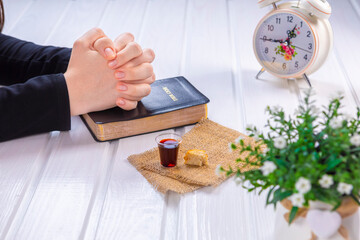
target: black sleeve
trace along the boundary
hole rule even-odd
[[[70,110],[68,93],[66,83],[63,74],[53,74],[49,75],[45,75],[33,78],[24,83],[16,84],[6,87],[0,88],[0,141],[3,141],[29,135],[56,130],[69,130],[71,125],[70,120]]]
[[[64,73],[67,68],[71,53],[71,49],[67,48],[62,48],[50,46],[41,46],[33,43],[20,40],[0,33],[0,85],[10,85],[16,83],[22,83],[33,77],[43,75],[57,73]]]
[[[0,141],[3,141],[34,134],[56,130],[69,130],[71,126],[70,119],[70,108],[68,92],[64,76],[62,73],[66,70],[71,53],[71,49],[53,47],[49,46],[45,47],[37,45],[0,34],[0,85],[9,85],[11,86],[0,87]]]

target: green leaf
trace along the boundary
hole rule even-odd
[[[228,177],[234,173],[232,170],[228,170],[226,173],[227,178]]]
[[[356,152],[360,152],[360,148],[354,148],[353,150],[352,148],[350,152],[352,153]]]
[[[292,207],[289,217],[289,226],[291,224],[295,217],[297,213],[298,209],[298,207]]]
[[[358,198],[353,194],[351,194],[351,196],[355,202],[359,205],[360,205],[360,202]]]
[[[271,203],[275,203],[284,199],[292,195],[293,193],[293,191],[288,191],[290,190],[282,192],[281,189],[278,189],[278,190],[274,192],[274,196],[271,202]],[[279,190],[281,191],[278,191]]]
[[[342,202],[341,201],[341,200],[337,202],[337,204],[333,207],[332,211],[334,211],[338,208],[339,208]]]
[[[285,160],[279,159],[275,159],[276,164],[280,167],[284,167],[287,168],[288,166],[287,162],[283,161]]]
[[[328,167],[327,165],[326,171],[329,171],[333,169],[342,162],[342,160],[337,158],[338,159],[331,159],[328,163]]]
[[[271,194],[275,188],[277,186],[273,186],[269,191],[266,199],[266,203],[267,205],[271,203],[269,200],[271,195]]]
[[[236,150],[237,148],[235,144],[233,143],[231,143],[231,148],[232,150]]]

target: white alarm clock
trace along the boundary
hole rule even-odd
[[[276,3],[281,0],[258,0],[258,6],[263,7],[273,5],[273,10],[261,19],[255,30],[253,41],[254,51],[257,59],[262,66],[262,68],[256,77],[257,78],[265,71],[280,78],[305,78],[311,87],[311,84],[308,75],[319,69],[323,64],[331,51],[333,43],[333,32],[330,24],[328,20],[331,14],[331,7],[326,0],[305,0],[286,2],[277,6]]]

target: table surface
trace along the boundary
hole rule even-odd
[[[53,132],[0,143],[0,239],[141,239],[177,239],[181,240],[226,239],[264,240],[270,239],[273,232],[275,212],[271,206],[265,208],[265,197],[248,193],[230,179],[216,188],[205,188],[181,196],[175,193],[160,194],[126,161],[129,155],[142,152],[155,146],[154,138],[159,133],[152,133],[104,143],[95,142],[79,117],[72,117],[72,131],[64,132]],[[268,105],[282,105],[286,111],[293,112],[303,95],[301,90],[308,87],[304,80],[279,80],[265,73],[259,81],[254,78],[260,68],[252,50],[252,35],[257,22],[270,8],[259,9],[255,0],[101,0],[5,0],[6,23],[4,33],[41,44],[71,47],[73,42],[91,27],[100,26],[112,40],[119,34],[126,31],[133,33],[141,46],[153,48],[157,56],[154,65],[157,79],[181,75],[185,76],[202,92],[212,100],[209,106],[209,118],[225,126],[244,132],[246,124],[254,124],[261,128],[265,123],[264,109]],[[346,110],[352,113],[359,104],[360,82],[357,73],[360,63],[360,55],[356,47],[360,42],[360,0],[332,0],[333,14],[330,20],[334,30],[334,49],[324,66],[310,77],[313,85],[317,92],[316,98],[319,104],[327,103],[329,95],[339,90],[345,93]],[[182,134],[190,130],[192,126],[169,130]]]

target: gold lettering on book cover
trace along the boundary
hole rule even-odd
[[[174,96],[176,95],[173,95],[171,91],[166,87],[162,87],[162,88],[173,101],[178,101],[178,99]]]

